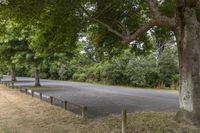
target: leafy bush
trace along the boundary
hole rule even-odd
[[[145,76],[146,85],[150,87],[157,87],[159,84],[160,80],[159,73],[156,71],[150,71],[146,73]]]
[[[46,73],[42,72],[41,74],[40,72],[40,77],[41,79],[45,79],[49,78],[48,73]]]
[[[73,76],[73,80],[84,82],[86,81],[87,77],[85,73],[80,73],[82,74],[75,73]]]
[[[96,64],[92,66],[87,68],[85,72],[87,77],[87,81],[94,82],[100,82],[101,80],[102,67],[101,64]]]
[[[118,85],[123,84],[121,85],[127,84],[127,78],[125,73],[124,72],[125,68],[122,67],[118,65],[113,63],[114,64],[105,64],[102,71],[102,80],[105,82],[107,82],[111,84],[120,84]]]

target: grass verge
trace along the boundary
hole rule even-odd
[[[25,87],[28,89],[36,91],[50,91],[57,90],[61,90],[64,88],[60,87],[48,86],[42,86],[38,87]]]
[[[121,115],[111,115],[103,118],[83,120],[81,117],[57,107],[51,105],[47,103],[23,94],[18,91],[10,89],[0,86],[0,133],[47,133],[120,133],[121,119]],[[200,133],[200,130],[193,126],[189,126],[180,124],[173,121],[174,113],[145,112],[141,113],[132,113],[128,114],[128,133]]]

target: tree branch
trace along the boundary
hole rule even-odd
[[[176,23],[175,25],[175,20],[174,18],[170,18],[165,16],[161,16],[158,8],[157,3],[155,0],[144,0],[148,6],[151,13],[153,17],[153,19],[146,23],[135,32],[129,36],[126,37],[123,41],[123,43],[128,43],[136,39],[140,36],[145,33],[149,30],[155,26],[158,26],[171,29],[172,30],[174,30]]]
[[[106,28],[107,28],[107,30],[114,34],[122,39],[124,39],[124,36],[120,33],[112,28],[112,27],[105,23],[93,17],[92,18],[92,14],[91,16],[90,14],[81,4],[80,6],[81,8],[86,14],[90,19],[91,20],[96,22],[100,24]]]
[[[123,29],[126,28],[125,26],[120,24],[121,28],[128,33],[128,34],[124,35],[123,33],[120,33],[112,28],[111,26],[103,22],[96,18],[92,17],[88,11],[81,5],[80,6],[81,8],[86,14],[90,19],[91,20],[96,22],[100,24],[105,27],[109,31],[122,39],[122,43],[125,44],[129,43],[134,40],[135,40],[140,36],[142,35],[155,26],[159,26],[171,29],[172,30],[174,30],[175,26],[175,20],[174,18],[170,18],[165,16],[161,16],[157,5],[155,0],[143,0],[146,2],[153,17],[153,19],[146,23],[142,26],[135,32],[133,34],[129,34],[130,33],[128,29]]]
[[[157,0],[144,0],[147,5],[148,6],[150,11],[152,15],[154,20],[156,20],[157,26],[159,26],[171,29],[172,30],[174,29],[176,24],[175,25],[175,20],[174,18],[170,18],[166,16],[161,16],[157,5],[158,5],[156,1]]]
[[[155,26],[156,26],[156,21],[154,20],[152,20],[146,23],[142,26],[135,32],[129,36],[126,37],[123,41],[123,43],[127,44],[128,43],[129,43],[134,40],[135,40],[140,36],[142,35]]]
[[[131,33],[128,28],[123,22],[118,21],[116,22],[118,26],[122,31],[123,36],[129,36]]]
[[[100,24],[106,28],[107,28],[107,30],[113,33],[119,37],[123,39],[124,37],[122,34],[115,30],[110,26],[107,24],[106,24],[99,20],[95,18],[92,18],[90,19]]]
[[[154,19],[160,16],[160,13],[158,9],[157,2],[154,0],[144,0],[147,5],[148,6],[150,11],[154,18]]]

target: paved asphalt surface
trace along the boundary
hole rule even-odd
[[[41,91],[47,95],[57,97],[68,101],[87,106],[88,107],[88,111],[91,116],[97,117],[104,116],[115,113],[120,113],[122,109],[126,109],[130,112],[134,112],[155,111],[168,112],[177,111],[179,106],[178,99],[178,92],[176,91],[153,90],[149,89],[142,89],[126,87],[111,86],[105,85],[101,85],[86,83],[73,82],[65,81],[45,80],[41,80],[41,84],[44,86],[50,86],[62,88],[57,90]],[[16,85],[23,86],[34,86],[34,79],[30,78],[17,78],[18,81],[25,81],[27,82],[16,83]],[[4,80],[9,80],[9,77],[4,76]]]

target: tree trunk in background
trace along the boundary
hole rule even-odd
[[[197,125],[200,125],[200,25],[196,18],[196,14],[195,9],[190,6],[186,5],[183,6],[178,8],[177,9],[177,24],[176,35],[178,48],[179,56],[179,60],[180,82],[179,97],[180,109],[176,116],[176,120],[180,122],[184,122]]]
[[[40,83],[40,72],[38,64],[36,64],[35,67],[35,85],[36,87],[41,86]]]
[[[16,81],[16,69],[15,64],[12,64],[11,67],[11,81]]]

